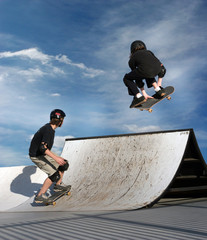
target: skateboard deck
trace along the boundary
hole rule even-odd
[[[141,111],[145,110],[151,112],[152,112],[152,108],[153,106],[161,101],[166,98],[169,100],[171,99],[171,96],[170,96],[174,91],[174,87],[172,86],[167,86],[167,87],[163,89],[165,89],[165,93],[166,93],[163,97],[159,98],[158,98],[156,94],[154,94],[152,99],[147,99],[147,101],[140,105],[135,107],[136,108],[141,110]]]
[[[49,197],[47,202],[46,200],[44,203],[46,205],[51,205],[55,206],[56,204],[56,200],[57,200],[63,196],[66,195],[70,196],[69,195],[71,194],[70,189],[71,191],[71,187],[70,186],[67,190],[56,192]]]

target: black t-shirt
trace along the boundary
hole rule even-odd
[[[36,157],[44,154],[40,151],[40,147],[41,143],[46,143],[49,150],[52,148],[54,140],[55,135],[55,131],[51,126],[49,123],[47,123],[36,132],[31,142],[29,150],[29,156],[32,157]]]
[[[139,50],[133,54],[129,61],[129,66],[131,69],[132,70],[137,69],[138,72],[142,74],[144,78],[153,78],[157,75],[158,75],[161,70],[161,63],[159,60],[151,51],[147,50]]]

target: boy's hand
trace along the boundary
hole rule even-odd
[[[141,91],[146,100],[148,99],[152,99],[153,97],[147,94],[145,90],[143,89],[145,88],[141,88]]]
[[[48,149],[45,151],[45,155],[46,154],[52,158],[61,166],[62,166],[66,163],[64,159],[64,158],[58,156],[53,153]]]
[[[142,95],[144,96],[146,100],[148,99],[152,99],[153,97],[149,95],[146,93]]]
[[[56,160],[59,165],[62,166],[67,163],[65,161],[64,158],[60,157],[59,157],[58,156]]]

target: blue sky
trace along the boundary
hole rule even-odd
[[[158,0],[127,0],[43,0],[0,0],[0,110],[0,166],[7,166],[28,165],[32,164],[28,157],[28,149],[32,135],[43,125],[49,121],[49,114],[55,108],[63,109],[67,115],[63,127],[56,130],[56,138],[53,150],[60,153],[64,143],[64,139],[68,137],[83,137],[182,129],[193,128],[203,155],[207,161],[207,106],[206,102],[207,92],[207,17],[206,13],[207,5],[206,0],[176,0],[172,1]],[[171,101],[164,101],[153,108],[153,113],[143,112],[129,108],[132,98],[128,94],[122,80],[125,73],[130,71],[128,64],[130,43],[137,39],[145,42],[147,47],[161,60],[167,69],[167,73],[163,81],[163,86],[172,85],[176,88]],[[153,94],[153,89],[145,89],[149,94]]]

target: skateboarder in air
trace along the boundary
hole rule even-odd
[[[69,165],[67,161],[51,152],[51,149],[53,145],[55,133],[55,129],[62,126],[64,120],[65,114],[62,110],[56,109],[51,112],[50,117],[50,123],[48,123],[42,127],[37,131],[32,139],[29,150],[29,155],[31,159],[41,170],[45,172],[48,176],[44,182],[42,187],[39,192],[35,198],[35,202],[40,203],[46,201],[48,198],[46,192],[53,183],[55,183],[54,189],[52,190],[57,191],[65,190],[69,187],[62,183],[63,173],[68,169]]]
[[[147,85],[149,88],[153,86],[158,97],[162,97],[166,94],[162,86],[162,79],[166,72],[166,70],[162,63],[155,56],[151,51],[147,50],[146,46],[141,40],[137,40],[131,43],[131,52],[130,59],[128,63],[132,71],[125,75],[123,80],[128,89],[128,93],[134,97],[130,107],[131,108],[135,107],[144,103],[147,99],[152,97],[148,95],[144,89],[144,83],[143,81],[145,78]],[[158,74],[158,83],[155,78]],[[142,93],[137,89],[140,88],[141,92]]]

